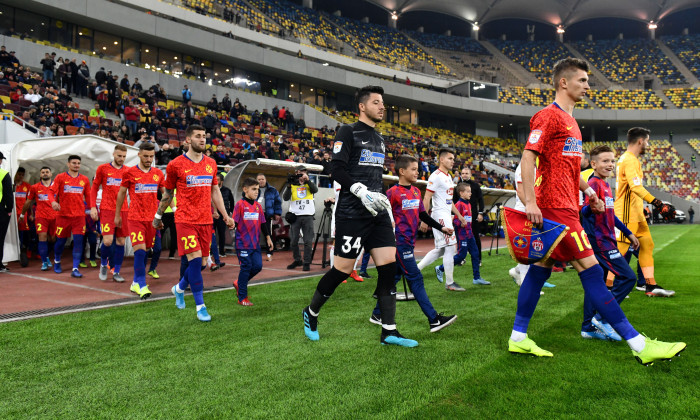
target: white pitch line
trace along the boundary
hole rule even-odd
[[[104,289],[89,286],[81,284],[77,284],[58,280],[42,277],[31,275],[12,272],[6,272],[6,274],[22,277],[26,277],[47,282],[80,288],[107,293],[118,295],[123,297],[127,297],[131,296],[130,294]]]
[[[687,232],[687,230],[680,233],[668,241],[662,244],[663,245],[655,246],[654,248],[654,252],[656,252],[660,251],[666,247],[667,246],[673,243]]]

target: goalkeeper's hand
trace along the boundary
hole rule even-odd
[[[359,198],[367,210],[375,217],[378,213],[391,207],[389,200],[384,194],[375,192],[370,192],[364,184],[360,183],[356,183],[351,186],[350,190],[355,196]]]
[[[662,201],[657,198],[655,198],[651,203],[655,208],[660,210],[663,206],[664,205]]]

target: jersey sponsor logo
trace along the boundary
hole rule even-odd
[[[606,208],[614,208],[614,199],[611,197],[605,197],[605,200]]]
[[[340,141],[336,141],[333,146],[333,153],[337,153],[336,154],[340,152],[342,148],[343,142]]]
[[[212,175],[186,175],[186,181],[187,187],[202,187],[207,186],[205,187],[211,186],[212,182]]]
[[[623,257],[622,256],[622,254],[617,250],[610,250],[612,251],[608,251],[608,258],[611,260],[615,259]]]
[[[25,192],[15,192],[15,197],[18,198],[25,198],[27,197],[27,193]]]
[[[529,143],[534,144],[538,143],[542,134],[542,130],[532,130],[530,134],[528,140]]]
[[[420,200],[416,199],[403,199],[402,202],[402,210],[409,210],[418,209],[419,207]]]
[[[472,223],[472,216],[464,216],[465,219],[467,223]]]
[[[374,166],[383,167],[385,156],[383,153],[373,152],[367,149],[362,149],[360,157],[358,164],[365,166]]]
[[[111,178],[107,178],[106,183],[107,186],[120,186],[121,184],[122,179],[120,178],[113,178],[109,177]]]
[[[568,137],[565,142],[562,155],[566,156],[583,157],[582,141],[574,137]]]
[[[638,186],[640,186],[642,183],[640,178],[638,177],[634,177],[633,180],[633,185]]]
[[[412,259],[414,258],[414,254],[413,251],[404,251],[402,254],[402,258],[405,260]]]
[[[240,251],[239,252],[240,257],[248,257],[248,251],[242,251],[244,250]]]
[[[145,184],[139,183],[135,185],[135,193],[157,193],[158,189],[158,185],[156,184]]]
[[[243,220],[248,220],[255,221],[259,220],[259,213],[257,212],[252,212],[246,211],[243,216]]]
[[[63,193],[71,193],[82,194],[83,190],[83,188],[82,186],[78,186],[64,185]]]
[[[521,249],[526,248],[528,245],[528,240],[526,237],[522,236],[515,236],[512,241],[514,246]]]
[[[45,193],[43,194],[37,194],[37,197],[38,201],[48,201],[49,199],[49,195]]]
[[[544,246],[544,245],[541,239],[538,236],[532,243],[532,247],[535,251],[540,252],[543,250]]]

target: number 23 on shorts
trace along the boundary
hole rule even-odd
[[[197,241],[195,237],[195,235],[189,235],[185,237],[181,237],[182,242],[183,241],[185,251],[186,250],[191,249],[197,247]]]

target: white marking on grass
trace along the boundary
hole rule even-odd
[[[687,230],[685,230],[680,233],[668,241],[658,246],[655,245],[654,250],[656,252],[663,250],[666,246],[670,245],[673,243],[686,233],[687,233]]]

